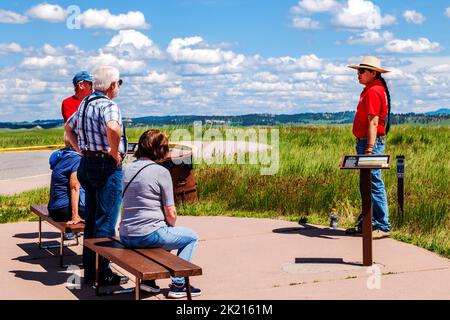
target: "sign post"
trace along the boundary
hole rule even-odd
[[[371,185],[371,170],[376,169],[390,169],[390,155],[353,155],[351,156],[344,156],[341,162],[340,169],[345,170],[360,170],[361,191],[362,201],[363,229],[362,227],[363,235],[363,266],[370,266],[373,264],[372,235],[372,208]]]
[[[397,188],[397,194],[399,210],[400,215],[401,219],[401,222],[403,222],[404,216],[404,187],[405,165],[405,157],[401,155],[396,157],[396,172],[398,181]]]

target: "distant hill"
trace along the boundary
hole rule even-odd
[[[450,114],[450,109],[446,108],[442,108],[434,111],[428,112],[427,111],[426,115],[441,115],[441,114],[445,115]]]
[[[175,126],[186,125],[192,125],[193,122],[198,121],[205,125],[248,126],[253,126],[258,125],[265,126],[280,125],[303,124],[350,124],[353,122],[355,111],[344,111],[346,112],[326,113],[319,113],[283,114],[254,114],[227,116],[186,115],[168,116],[154,116],[131,118],[125,118],[124,121],[127,127],[154,126],[158,126],[171,125]],[[424,113],[391,114],[391,122],[393,125],[410,123],[427,124],[436,124],[450,122],[450,109],[440,109],[432,112]],[[0,128],[17,129],[31,129],[37,126],[41,127],[45,129],[58,127],[63,125],[63,120],[37,120],[32,122],[0,122]]]

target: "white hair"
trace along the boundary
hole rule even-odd
[[[107,66],[103,66],[98,68],[93,72],[94,83],[93,81],[94,90],[99,91],[105,92],[110,87],[111,83],[112,83],[119,80],[120,78],[120,74],[118,69],[114,67]]]

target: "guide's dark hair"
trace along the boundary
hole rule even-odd
[[[389,89],[386,80],[382,77],[380,72],[377,72],[376,75],[375,79],[379,79],[382,83],[385,89],[386,94],[387,98],[388,111],[386,121],[385,130],[385,134],[387,135],[390,129],[390,122],[391,104],[391,99]]]

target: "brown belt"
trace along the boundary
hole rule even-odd
[[[82,151],[83,156],[88,157],[106,158],[112,157],[110,155],[104,152],[100,151]]]
[[[356,138],[356,142],[362,141],[366,141],[368,139],[365,137],[363,138]],[[384,136],[377,136],[376,139],[377,140],[381,138],[382,140],[386,137]]]

